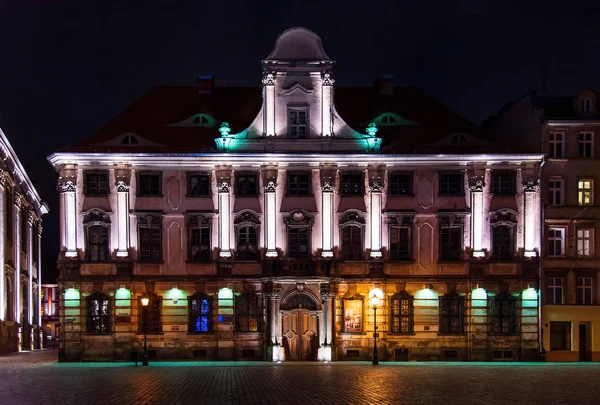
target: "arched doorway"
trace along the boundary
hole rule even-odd
[[[286,360],[315,360],[318,350],[318,308],[317,304],[313,298],[305,293],[298,292],[290,296],[281,304],[282,322],[282,337]]]

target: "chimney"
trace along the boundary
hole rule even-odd
[[[394,75],[379,75],[375,82],[375,86],[378,94],[383,95],[389,95],[393,94],[394,82]]]
[[[203,76],[198,76],[197,80],[198,94],[211,94],[213,93],[214,81],[214,76],[210,75],[205,75]]]

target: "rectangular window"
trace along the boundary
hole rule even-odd
[[[100,293],[95,293],[88,297],[87,298],[87,333],[110,333],[109,314],[109,297]]]
[[[492,172],[492,194],[497,195],[509,196],[515,194],[515,178],[514,173],[510,172]]]
[[[449,334],[460,334],[464,333],[464,298],[458,295],[452,295],[454,296],[441,297],[439,300],[439,329],[440,333]]]
[[[309,134],[308,127],[308,108],[290,108],[288,111],[288,115],[289,137],[303,139],[307,138]]]
[[[257,332],[260,330],[259,325],[259,317],[260,315],[258,302],[258,298],[250,294],[246,294],[235,297],[235,306],[236,328],[236,332]]]
[[[392,225],[389,229],[390,237],[390,259],[396,261],[411,260],[412,257],[411,252],[411,235],[409,227],[392,227]]]
[[[439,173],[439,195],[463,195],[463,177],[462,173],[458,172],[449,172],[445,173]]]
[[[189,299],[189,324],[188,331],[191,333],[206,333],[212,331],[212,296],[200,293],[196,293]]]
[[[390,331],[393,333],[414,333],[414,325],[413,297],[405,293],[396,293],[391,299],[391,320]]]
[[[189,181],[187,182],[188,186],[187,195],[192,197],[201,196],[210,196],[211,192],[210,175],[206,174],[188,173],[187,180]]]
[[[142,172],[138,174],[138,196],[161,196],[162,192],[162,186],[161,188],[162,179],[162,175],[159,173]]]
[[[108,172],[93,172],[86,172],[85,175],[84,191],[86,196],[105,196],[109,194],[108,179]]]
[[[210,261],[210,254],[211,250],[210,241],[210,233],[211,230],[208,226],[203,228],[191,228],[189,231],[189,260],[193,262],[206,262]]]
[[[143,334],[144,332],[144,320],[147,334],[158,334],[162,333],[161,311],[162,303],[162,297],[155,294],[151,294],[148,296],[149,300],[147,307],[142,306],[141,295],[138,300],[138,307],[140,315],[138,325],[138,333]]]
[[[309,172],[305,172],[303,173],[288,173],[287,178],[287,194],[293,196],[306,196],[311,195],[311,177]]]
[[[578,277],[577,281],[576,304],[591,305],[593,304],[593,277]]]
[[[552,158],[560,158],[564,157],[563,152],[564,154],[564,134],[561,132],[551,132],[549,135],[549,156]]]
[[[236,176],[236,196],[243,197],[258,196],[258,175],[255,173],[241,173]]]
[[[463,259],[462,255],[463,237],[463,227],[441,227],[440,238],[440,261],[459,261]]]
[[[291,257],[308,257],[310,252],[309,251],[309,228],[288,228],[288,255]]]
[[[565,235],[565,228],[548,228],[548,257],[559,257],[565,255],[564,249]]]
[[[571,350],[571,322],[550,322],[550,351],[559,350]]]
[[[548,300],[548,304],[553,304],[557,305],[559,304],[563,304],[563,293],[564,279],[561,277],[547,277]]]
[[[363,324],[362,320],[363,314],[363,299],[342,299],[342,307],[344,319],[343,326],[343,332],[352,333],[361,333],[363,330]]]
[[[139,227],[138,229],[140,242],[139,251],[139,262],[158,262],[162,260],[162,246],[161,229],[158,227]]]
[[[579,148],[579,158],[593,158],[593,132],[582,132],[578,134]]]
[[[492,302],[492,332],[499,334],[512,334],[516,333],[516,301],[514,297],[506,295],[495,297]]]
[[[584,229],[577,229],[577,256],[594,256],[594,240],[593,242],[594,236],[594,228],[588,228]]]
[[[594,181],[589,179],[582,179],[578,181],[578,205],[583,206],[589,206],[593,205],[593,189]]]
[[[396,196],[405,196],[412,195],[412,185],[413,177],[411,173],[391,173],[389,176],[389,185],[388,189],[389,195]]]
[[[341,187],[342,195],[346,196],[355,195],[364,195],[364,186],[363,173],[343,173],[341,176]]]
[[[239,260],[246,260],[253,261],[258,259],[258,234],[257,227],[251,226],[240,226],[237,230],[236,257]]]
[[[561,206],[564,204],[564,200],[563,179],[551,179],[548,184],[548,190],[549,194],[548,197],[549,205],[557,206]]]
[[[505,225],[498,225],[493,227],[492,237],[493,253],[493,259],[500,261],[512,260],[514,251],[514,232],[513,227]]]
[[[343,260],[355,261],[363,259],[363,227],[349,225],[343,227],[341,232],[342,236],[341,256]]]

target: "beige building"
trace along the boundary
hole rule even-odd
[[[0,261],[0,337],[0,354],[43,347],[40,312],[40,296],[41,272],[40,251],[42,227],[40,218],[48,212],[48,207],[41,199],[22,166],[4,133],[0,130]]]
[[[480,135],[478,128],[415,88],[395,87],[391,78],[381,77],[373,87],[335,87],[333,62],[324,51],[319,36],[303,28],[284,31],[263,63],[262,88],[217,87],[211,78],[199,77],[197,87],[155,87],[96,134],[48,157],[58,174],[61,197],[60,306],[60,360],[127,360],[140,346],[146,329],[152,358],[257,359],[269,361],[371,359],[376,320],[380,360],[537,360],[540,340],[538,297],[541,215],[539,177],[543,154],[509,154]],[[141,297],[150,299],[148,307],[141,307]],[[381,290],[378,303],[368,299]]]
[[[499,116],[496,125],[497,134],[503,137],[517,139],[530,151],[542,151],[548,156],[543,168],[544,232],[543,257],[544,280],[542,320],[543,326],[543,346],[547,353],[547,361],[600,361],[600,331],[599,286],[600,252],[596,235],[599,231],[600,217],[598,186],[597,180],[600,169],[600,146],[597,141],[600,128],[600,116],[598,112],[598,93],[593,90],[585,90],[572,97],[541,97],[531,94],[504,109]]]

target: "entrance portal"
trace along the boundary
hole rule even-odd
[[[282,303],[282,334],[286,360],[315,360],[318,349],[318,326],[317,304],[309,295],[302,293],[298,293],[291,296]]]

